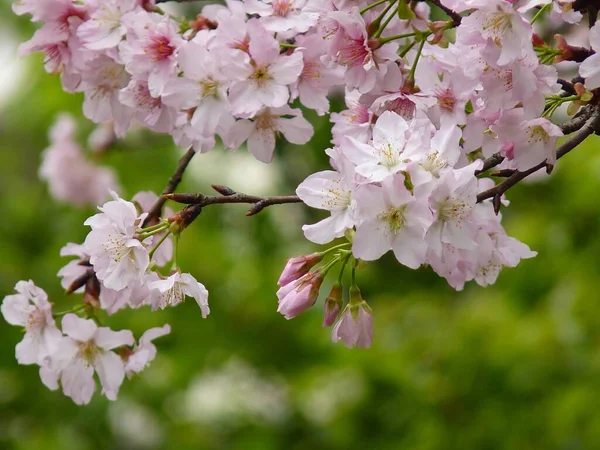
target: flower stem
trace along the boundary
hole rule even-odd
[[[145,231],[144,229],[144,232],[138,234],[137,237],[142,241],[146,239],[147,238],[162,232],[166,230],[171,226],[167,223],[163,223],[162,225],[161,223],[161,227],[153,229],[152,231]]]
[[[135,231],[140,234],[151,232],[157,229],[162,228],[166,225],[166,223],[161,221],[161,222],[155,225],[144,228],[142,228]]]
[[[280,42],[279,45],[282,48],[286,48],[293,49],[297,48],[297,45],[293,44],[286,43],[282,42]]]
[[[75,307],[69,310],[64,311],[52,314],[54,318],[58,318],[70,313],[75,313],[84,309],[88,305],[83,304]]]
[[[408,77],[408,79],[413,80],[414,80],[415,71],[419,60],[428,35],[429,34],[425,34],[419,44],[419,46],[417,50],[417,53],[414,60],[410,71]]]
[[[360,259],[355,258],[354,260],[351,276],[352,274],[351,281],[351,287],[357,287],[356,282],[356,267],[358,266],[359,260]]]
[[[552,3],[548,3],[540,8],[536,13],[532,19],[530,23],[532,25],[543,15],[548,8],[548,7],[552,6]]]
[[[392,14],[388,16],[381,26],[378,29],[375,33],[374,32],[373,38],[379,38],[384,30],[389,25],[390,21],[394,18],[398,11],[399,6],[396,6],[396,7]],[[390,3],[382,13],[378,19],[379,20],[381,20],[396,3],[397,5],[397,0],[394,0],[394,1]]]
[[[380,5],[389,1],[390,0],[379,0],[362,8],[359,12],[361,15],[368,11],[369,10]]]
[[[342,261],[342,264],[338,278],[338,282],[341,284],[342,283],[342,279],[345,271],[345,268],[347,264],[352,256],[352,254],[350,251],[344,258]]]
[[[171,232],[169,229],[161,238],[154,247],[150,250],[149,254],[149,258],[151,259],[158,248],[167,238],[170,234]]]
[[[403,34],[395,35],[379,39],[379,41],[380,45],[384,45],[384,44],[394,40],[401,39],[414,36],[418,33],[415,32],[410,32],[412,33],[407,33]]]
[[[336,250],[349,246],[351,244],[346,242],[347,243],[340,244],[332,247],[322,252],[320,252],[321,256],[325,256],[330,253]]]

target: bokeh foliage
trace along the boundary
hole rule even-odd
[[[0,323],[0,449],[198,449],[221,448],[244,449],[365,448],[427,450],[458,449],[600,449],[600,288],[600,156],[597,136],[561,161],[549,179],[517,186],[509,194],[512,205],[504,211],[506,230],[539,252],[539,256],[501,274],[497,285],[484,289],[472,284],[457,294],[430,270],[412,271],[398,265],[391,255],[359,269],[359,283],[375,314],[375,342],[369,351],[352,351],[330,342],[329,331],[321,328],[321,304],[290,322],[276,313],[275,283],[286,257],[316,249],[304,240],[299,226],[323,216],[299,205],[273,207],[252,218],[245,218],[243,206],[228,205],[209,207],[184,234],[181,265],[209,287],[212,314],[204,321],[193,301],[164,312],[126,311],[104,320],[112,329],[131,328],[138,337],[146,328],[171,323],[173,334],[157,342],[160,354],[149,370],[122,387],[119,401],[112,404],[98,394],[88,407],[78,407],[60,393],[47,390],[39,380],[35,366],[17,366],[13,350],[22,333],[16,328]],[[81,96],[63,93],[58,79],[44,74],[40,57],[29,57],[18,89],[0,111],[0,298],[9,293],[18,279],[32,279],[48,292],[57,309],[65,309],[80,299],[63,295],[55,273],[66,263],[57,253],[67,241],[81,242],[88,230],[81,224],[94,210],[79,210],[52,200],[37,175],[41,151],[48,144],[47,131],[58,111],[70,111],[79,118],[82,143],[94,126],[80,117]],[[197,157],[180,190],[208,192],[210,184],[227,182],[235,189],[254,186],[249,179],[263,173],[273,178],[255,194],[288,193],[308,174],[327,167],[323,151],[330,139],[327,122],[317,121],[317,134],[308,146],[281,146],[273,168],[265,169],[243,155]],[[141,132],[134,134],[97,160],[117,168],[125,197],[141,190],[161,191],[180,154],[169,139]],[[26,19],[13,17],[6,2],[0,4],[0,26],[21,40],[30,35],[33,29]],[[237,163],[234,177],[227,170]]]

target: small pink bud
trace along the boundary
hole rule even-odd
[[[319,253],[312,253],[314,254],[298,256],[288,259],[288,260],[277,283],[280,287],[287,285],[292,282],[307,274],[309,270],[322,260],[322,255]]]
[[[342,284],[336,281],[331,290],[325,302],[324,309],[324,317],[323,326],[326,327],[331,326],[335,321],[341,309],[343,302],[343,289]]]
[[[279,301],[278,311],[288,320],[293,318],[313,306],[317,299],[321,285],[324,279],[320,271],[315,271],[306,274],[300,278],[289,283],[283,286],[278,290],[277,294]]]

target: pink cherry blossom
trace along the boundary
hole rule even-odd
[[[142,278],[149,264],[148,239],[143,242],[136,238],[136,231],[141,225],[147,214],[139,215],[133,203],[123,200],[116,193],[110,192],[114,199],[97,208],[102,212],[87,219],[84,224],[90,226],[92,229],[87,236],[84,244],[90,255],[90,262],[94,268],[97,277],[106,287],[116,290],[122,290],[130,284]]]
[[[162,327],[152,328],[146,331],[139,339],[139,344],[135,346],[131,352],[126,353],[126,357],[124,358],[125,370],[126,375],[131,378],[143,370],[156,358],[157,350],[152,341],[158,338],[169,334],[172,331],[170,325],[166,324]]]
[[[54,352],[62,336],[55,323],[52,313],[52,304],[48,302],[46,292],[39,288],[31,281],[19,281],[15,287],[17,294],[7,295],[3,300],[0,310],[6,321],[12,325],[24,327],[25,333],[22,341],[17,345],[15,350],[16,358],[19,364],[39,364],[48,356]]]
[[[95,371],[98,375],[102,388],[102,393],[110,400],[116,400],[120,386],[123,381],[125,374],[124,366],[120,357],[110,350],[123,346],[133,346],[134,338],[130,330],[114,331],[106,327],[98,327],[93,321],[80,318],[73,314],[66,314],[62,320],[62,329],[66,335],[61,340],[55,352],[50,356],[48,365],[40,370],[43,383],[52,390],[57,389],[59,381],[65,395],[71,398],[76,404],[80,405],[89,403],[96,388],[96,383],[93,376]]]
[[[245,79],[233,84],[229,93],[229,98],[234,113],[238,115],[251,115],[256,113],[264,106],[276,108],[284,106],[289,98],[289,85],[295,82],[301,74],[303,66],[301,53],[297,51],[289,55],[280,55],[279,43],[255,20],[249,20],[248,25],[249,45],[248,50],[252,61],[244,69]]]
[[[357,226],[352,249],[354,255],[358,258],[369,261],[378,259],[389,250],[393,250],[394,254],[399,262],[411,268],[416,269],[425,261],[427,246],[424,240],[425,235],[433,220],[432,214],[427,201],[427,191],[416,187],[413,195],[405,186],[405,177],[400,173],[384,180],[380,185],[366,185],[357,190],[356,199],[358,207],[357,214],[363,220],[361,224]]]
[[[585,86],[589,89],[594,89],[600,87],[600,25],[596,24],[590,29],[589,36],[590,45],[596,53],[586,58],[579,67],[579,74],[585,78]]]
[[[229,131],[226,142],[230,148],[234,149],[240,146],[242,142],[247,141],[248,151],[258,160],[265,163],[271,162],[275,148],[276,136],[281,135],[291,143],[299,145],[307,143],[313,135],[313,127],[302,115],[301,109],[292,109],[288,105],[278,108],[264,108],[249,120],[243,119],[236,122]]]
[[[164,309],[171,306],[175,306],[184,301],[186,296],[193,297],[196,301],[201,310],[202,317],[206,318],[210,311],[208,304],[208,292],[203,284],[199,283],[192,275],[177,271],[165,279],[158,279],[148,284],[151,293],[150,301],[153,310]]]
[[[127,29],[122,22],[123,16],[127,13],[134,10],[138,4],[137,0],[88,0],[93,9],[90,15],[90,20],[84,23],[78,30],[78,35],[89,49],[98,50],[113,48],[117,46],[125,34]]]

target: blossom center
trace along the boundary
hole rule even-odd
[[[40,309],[36,308],[28,315],[27,320],[25,327],[27,331],[37,332],[41,331],[44,327],[46,322],[46,318],[43,312]]]
[[[119,263],[124,257],[128,255],[130,249],[125,245],[125,239],[120,235],[109,235],[107,240],[101,245],[115,263]]]
[[[168,58],[174,53],[175,49],[171,44],[169,37],[162,35],[158,35],[150,37],[150,43],[146,46],[145,51],[151,56],[154,61],[160,61],[164,60]]]
[[[367,46],[364,38],[354,39],[346,36],[346,45],[338,51],[338,62],[343,65],[351,67],[366,64],[371,58],[371,53]]]
[[[221,84],[217,81],[210,79],[205,79],[200,82],[201,94],[203,98],[210,97],[218,97],[218,89]]]
[[[438,215],[438,219],[444,222],[449,221],[460,221],[467,215],[471,208],[471,206],[463,201],[449,197],[440,205]]]
[[[418,164],[423,168],[423,169],[431,173],[434,177],[439,178],[439,173],[443,168],[447,166],[447,162],[445,159],[441,158],[438,151],[435,151],[428,154],[426,158]]]
[[[264,85],[266,81],[271,80],[272,78],[269,73],[267,67],[263,67],[261,68],[257,68],[252,76],[252,78],[257,81],[255,82],[259,85],[257,86],[262,86]]]
[[[274,15],[282,17],[286,17],[292,8],[291,1],[289,0],[274,0],[273,3],[273,9]]]
[[[406,222],[405,214],[406,206],[402,206],[398,207],[390,207],[386,212],[379,215],[378,218],[383,221],[387,223],[390,230],[393,234],[397,234],[404,226]]]
[[[76,358],[85,360],[88,364],[92,365],[96,355],[99,353],[99,349],[92,340],[85,342],[77,342],[77,346],[79,350]]]
[[[382,165],[388,168],[391,168],[398,164],[399,160],[399,154],[389,141],[382,147],[378,148],[378,152],[381,160],[381,165]]]

